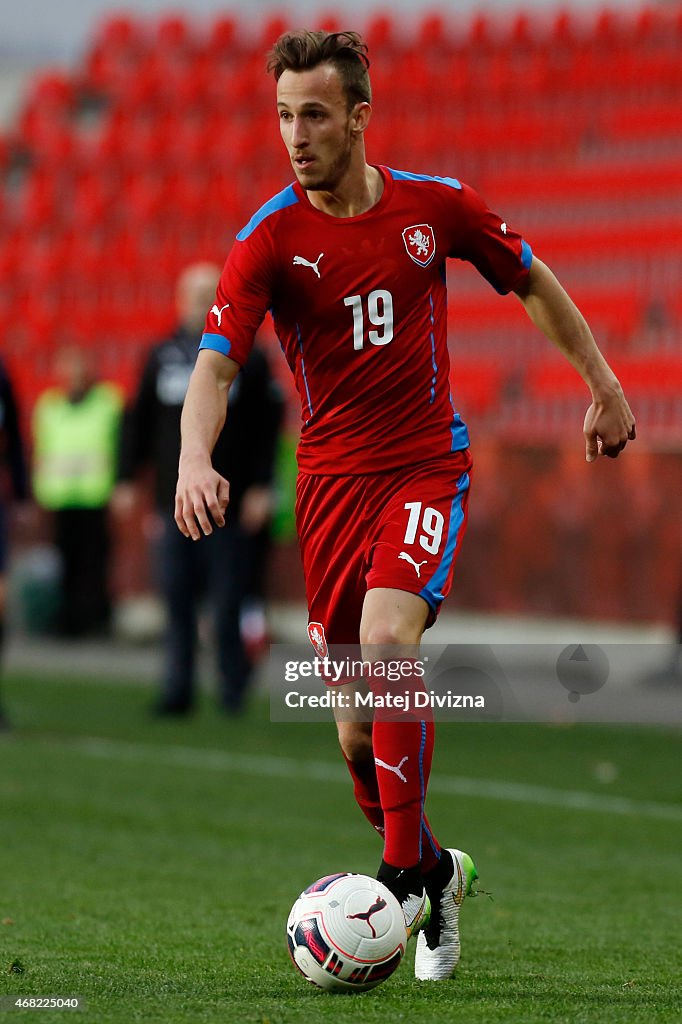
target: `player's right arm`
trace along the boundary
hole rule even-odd
[[[274,274],[273,242],[267,223],[270,213],[282,206],[276,197],[259,210],[237,237],[221,275],[214,304],[208,314],[198,356],[185,398],[181,420],[181,449],[175,507],[175,520],[181,532],[194,540],[212,533],[213,525],[223,527],[229,498],[229,483],[212,468],[211,455],[226,418],[228,391],[240,368],[246,362],[257,330],[267,310],[272,307]]]
[[[209,349],[201,349],[190,380],[181,418],[181,450],[175,502],[175,521],[182,534],[195,540],[212,533],[213,524],[221,528],[225,522],[225,513],[229,499],[229,483],[212,468],[211,455],[226,418],[228,390],[240,368],[238,363],[219,352]]]

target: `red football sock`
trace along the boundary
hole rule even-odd
[[[408,706],[375,707],[372,737],[379,796],[384,815],[384,861],[394,867],[407,868],[419,864],[427,871],[437,861],[440,848],[432,836],[424,815],[424,806],[434,746],[434,729],[431,711],[427,708],[415,710],[413,695]],[[378,673],[370,680],[375,697],[408,692],[412,695],[424,689],[419,678],[407,675],[397,684],[391,684]],[[426,833],[427,843],[422,842]]]
[[[434,868],[440,859],[441,853],[441,847],[439,843],[432,833],[428,820],[424,814],[422,816],[422,853],[420,866],[423,875]]]
[[[371,825],[383,836],[384,832],[384,817],[381,806],[375,766],[372,760],[361,762],[352,762],[344,753],[343,755],[354,783],[354,794],[356,802]]]
[[[433,742],[433,725],[422,720],[402,721],[375,720],[373,730],[373,743],[377,772],[378,787],[384,816],[384,860],[390,865],[401,868],[411,867],[422,861],[422,819],[424,802],[430,767]]]
[[[371,825],[380,835],[384,836],[384,815],[381,806],[375,763],[371,762],[355,763],[349,760],[344,754],[344,758],[354,783],[354,793],[356,802]],[[427,817],[422,815],[422,846],[421,869],[424,874],[435,866],[440,858],[440,845],[433,835]]]

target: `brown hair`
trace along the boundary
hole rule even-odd
[[[275,43],[267,58],[267,72],[272,72],[277,82],[285,70],[298,71],[309,70],[327,62],[335,67],[341,79],[347,98],[349,111],[357,103],[371,103],[371,90],[368,72],[370,64],[367,54],[367,47],[358,33],[352,31],[334,32],[302,30],[284,33]]]

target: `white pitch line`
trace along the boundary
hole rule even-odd
[[[235,754],[213,749],[202,749],[178,745],[164,746],[91,737],[81,737],[68,740],[56,741],[55,745],[95,758],[188,767],[212,771],[270,777],[346,783],[349,776],[344,768],[331,762],[310,760],[301,761],[282,756]],[[433,774],[429,783],[429,791],[444,794],[602,813],[631,817],[640,817],[682,823],[682,807],[671,803],[664,803],[521,783],[469,777]]]

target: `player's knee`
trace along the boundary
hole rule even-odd
[[[381,651],[386,650],[389,654],[399,647],[418,645],[420,638],[419,631],[397,618],[393,619],[387,618],[380,620],[372,620],[362,625],[360,639],[363,646],[371,647],[377,656],[381,657]]]

